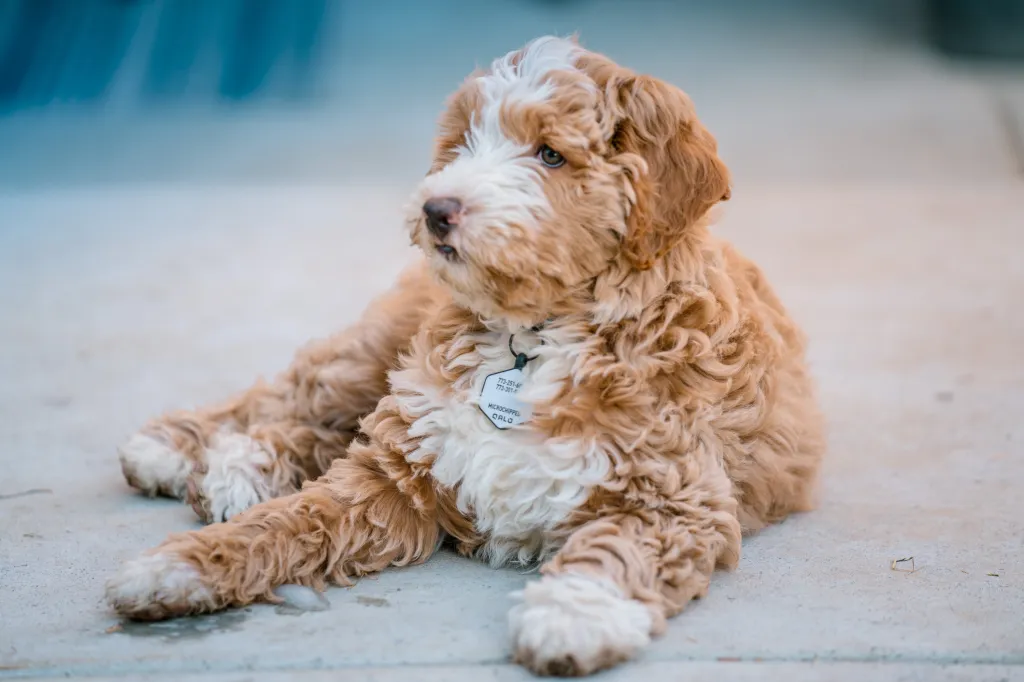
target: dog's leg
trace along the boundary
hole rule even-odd
[[[335,458],[342,457],[362,418],[387,391],[387,374],[441,294],[420,263],[407,270],[392,290],[373,301],[357,324],[341,333],[301,349],[290,367],[271,383],[260,383],[224,405],[190,412],[176,412],[153,420],[119,449],[122,470],[129,484],[151,495],[160,494],[187,500],[204,521],[223,521],[258,502],[297,491],[303,481],[323,474]]]
[[[527,585],[509,616],[515,660],[541,675],[585,675],[630,658],[665,628],[666,618],[680,612],[689,601],[705,594],[715,566],[733,567],[739,558],[741,534],[728,479],[720,469],[708,476],[693,470],[692,485],[681,485],[679,476],[668,476],[655,506],[653,499],[634,504],[615,503],[599,510],[599,516],[576,529],[553,559],[542,567],[542,578]]]
[[[135,619],[151,621],[274,599],[272,589],[288,582],[320,588],[328,581],[346,585],[352,578],[393,566],[425,561],[437,548],[441,534],[438,519],[438,501],[430,478],[415,475],[402,455],[378,443],[354,442],[346,458],[336,460],[326,474],[294,494],[256,505],[225,523],[211,525],[196,531],[175,535],[150,552],[124,564],[118,574],[107,583],[107,600],[120,614]]]

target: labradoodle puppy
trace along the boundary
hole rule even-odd
[[[119,450],[127,482],[145,492],[186,499],[210,526],[170,537],[162,545],[125,564],[106,587],[112,608],[130,619],[163,619],[274,599],[271,590],[282,584],[347,584],[357,576],[427,560],[446,539],[460,552],[497,565],[542,562],[541,576],[520,592],[508,618],[514,659],[540,674],[586,674],[632,657],[692,600],[705,594],[714,570],[738,563],[742,535],[812,506],[814,484],[824,448],[823,428],[804,358],[804,339],[757,267],[708,231],[708,212],[730,194],[728,172],[687,96],[676,87],[626,69],[570,40],[542,37],[467,78],[442,116],[432,168],[414,194],[407,228],[424,256],[348,330],[303,349],[287,372],[216,407],[158,417]]]

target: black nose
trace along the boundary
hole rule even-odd
[[[426,224],[431,233],[440,238],[444,238],[457,223],[462,207],[461,202],[457,199],[449,197],[430,198],[423,206],[423,211],[426,217]]]

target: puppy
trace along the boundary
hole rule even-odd
[[[736,566],[743,534],[810,507],[824,440],[801,335],[757,267],[708,231],[708,211],[730,195],[728,172],[684,92],[654,78],[637,74],[571,41],[548,36],[507,55],[464,82],[443,114],[431,171],[415,192],[407,225],[423,255],[353,328],[301,351],[287,372],[214,408],[159,417],[120,448],[126,480],[141,491],[186,499],[211,526],[175,536],[124,566],[107,585],[107,600],[129,619],[155,620],[274,600],[272,589],[287,582],[322,588],[387,568],[426,561],[446,539],[460,552],[498,565],[541,563],[541,576],[518,594],[508,622],[515,660],[538,674],[584,675],[632,657],[692,600],[705,594],[715,568]]]

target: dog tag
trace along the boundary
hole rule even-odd
[[[519,400],[517,396],[523,387],[524,375],[520,368],[515,367],[508,370],[490,375],[485,379],[478,404],[480,408],[488,419],[499,429],[506,429],[526,422],[531,414],[530,405]]]

